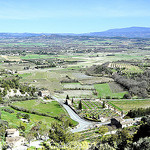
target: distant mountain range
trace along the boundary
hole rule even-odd
[[[150,28],[146,27],[131,27],[127,28],[113,29],[112,29],[102,32],[95,32],[83,34],[84,35],[89,36],[93,36],[108,37],[121,37],[136,38],[136,37],[143,38],[150,38]]]
[[[81,34],[65,33],[58,33],[54,34],[48,33],[0,33],[0,38],[4,38],[5,37],[9,38],[14,37],[18,37],[23,38],[23,37],[40,36],[44,35],[49,36],[55,36],[53,35],[58,36],[56,35],[63,36],[89,36],[106,37],[119,37],[136,38],[150,38],[150,28],[148,27],[128,27],[128,28],[112,29],[106,31],[100,32],[94,32]]]

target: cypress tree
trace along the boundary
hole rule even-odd
[[[103,108],[107,107],[105,105],[105,101],[103,101],[102,108]]]
[[[66,99],[69,99],[69,96],[67,94]]]
[[[79,107],[80,111],[82,108],[82,103],[80,99]]]

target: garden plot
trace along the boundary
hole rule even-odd
[[[105,122],[106,121],[113,117],[117,117],[119,115],[117,114],[111,110],[109,109],[98,109],[92,110],[94,109],[90,110],[84,110],[79,113],[80,116],[91,120],[99,120],[99,122],[102,118]]]
[[[74,99],[73,106],[77,111],[81,117],[89,119],[94,121],[98,120],[97,121],[103,120],[104,121],[108,120],[112,117],[116,117],[119,115],[113,111],[109,109],[106,109],[102,108],[102,105],[100,101],[90,100],[81,100],[82,104],[82,111],[78,109],[79,107],[79,102],[81,101],[75,101]]]

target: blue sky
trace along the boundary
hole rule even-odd
[[[144,27],[150,27],[150,0],[0,0],[0,32],[23,32],[46,33],[78,33],[97,32],[106,30],[114,28],[119,28],[135,26]]]

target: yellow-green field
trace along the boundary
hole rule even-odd
[[[150,99],[145,99],[143,100],[118,100],[112,101],[114,100],[110,101],[113,105],[114,105],[120,108],[124,111],[127,112],[132,109],[139,108],[145,108],[150,107]]]

